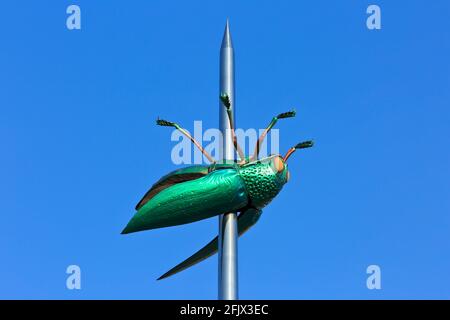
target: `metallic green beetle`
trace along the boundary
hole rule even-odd
[[[262,159],[258,159],[261,144],[267,134],[279,119],[294,117],[295,111],[286,112],[274,117],[258,140],[252,157],[245,157],[237,142],[231,119],[231,108],[230,101],[227,95],[220,95],[221,101],[227,110],[234,146],[241,160],[230,163],[217,163],[186,130],[175,123],[159,119],[157,125],[175,127],[190,139],[213,164],[207,166],[199,165],[191,166],[174,171],[164,176],[152,186],[136,206],[137,211],[122,232],[123,234],[190,223],[222,214],[232,212],[239,212],[238,219],[238,232],[240,236],[257,222],[264,208],[280,191],[289,178],[290,174],[286,163],[291,154],[298,149],[313,147],[313,141],[305,141],[289,149],[285,156],[273,155]],[[216,253],[218,249],[218,238],[216,237],[204,247],[190,257],[161,276],[158,280],[168,277],[198,263]]]

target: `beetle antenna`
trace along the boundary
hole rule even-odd
[[[295,109],[290,111],[286,112],[280,114],[275,117],[273,117],[269,125],[268,126],[261,135],[258,140],[255,149],[252,159],[252,160],[256,160],[258,157],[260,151],[260,147],[265,138],[267,134],[273,127],[277,122],[280,119],[295,117],[296,113]]]
[[[215,161],[208,152],[206,152],[199,142],[194,139],[187,130],[186,130],[181,127],[176,123],[161,119],[157,118],[156,123],[157,125],[162,126],[174,127],[191,140],[191,141],[202,153],[211,163],[215,163]]]
[[[306,141],[299,143],[295,146],[289,149],[285,156],[283,157],[283,161],[286,162],[291,155],[297,150],[299,149],[303,149],[313,147],[314,143],[314,141],[310,140],[311,141]]]
[[[241,162],[245,162],[245,155],[241,148],[237,142],[237,137],[236,139],[235,131],[232,120],[232,116],[231,103],[228,95],[224,93],[220,94],[220,99],[222,103],[225,107],[226,109],[230,127],[231,131],[232,138],[235,149],[237,152],[240,158]]]

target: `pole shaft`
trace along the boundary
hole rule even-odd
[[[237,213],[227,213],[219,216],[219,261],[218,298],[221,300],[234,300],[238,299],[238,281],[237,258],[237,241],[238,237],[237,222]],[[230,99],[232,111],[232,122],[235,123],[235,99],[234,76],[234,52],[231,40],[228,21],[227,22],[220,52],[220,94],[226,93]],[[236,158],[226,109],[219,101],[219,126],[223,136],[222,153],[222,158],[226,161],[232,161]]]

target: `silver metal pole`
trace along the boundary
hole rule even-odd
[[[228,213],[219,216],[219,242],[218,246],[219,260],[218,298],[221,300],[234,300],[238,299],[238,281],[237,258],[237,241],[238,237],[237,222],[237,213]],[[234,71],[234,54],[229,27],[228,18],[226,25],[220,52],[220,93],[226,93],[230,99],[232,111],[232,121],[234,124],[235,104]],[[223,136],[222,153],[224,161],[232,161],[236,158],[226,110],[224,106],[219,101],[219,119],[220,129]]]

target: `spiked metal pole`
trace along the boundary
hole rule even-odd
[[[228,213],[219,216],[219,244],[218,248],[219,256],[219,269],[218,298],[221,300],[234,300],[238,299],[238,281],[237,258],[237,241],[238,237],[237,222],[237,213]],[[220,51],[220,94],[227,94],[231,103],[231,120],[234,124],[235,104],[234,75],[234,54],[229,27],[228,19],[227,21]],[[223,135],[222,154],[224,161],[232,161],[236,158],[226,109],[219,100],[219,121],[220,129]]]

